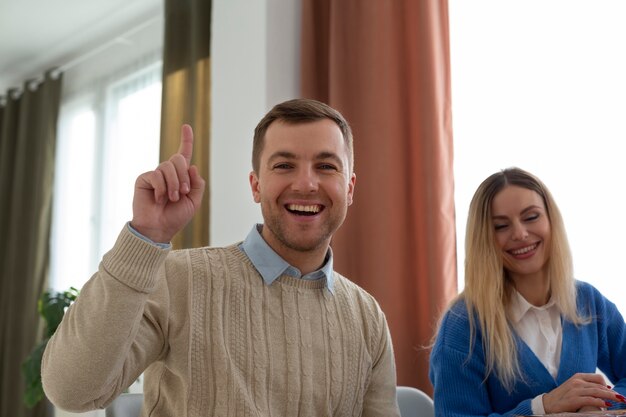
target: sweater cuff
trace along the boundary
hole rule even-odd
[[[165,243],[154,242],[154,241],[143,235],[135,229],[130,225],[130,222],[127,222],[126,224],[128,228],[132,233],[146,241],[162,249],[170,249],[171,247],[171,242]]]
[[[531,408],[533,415],[543,415],[546,413],[545,412],[543,404],[543,395],[545,394],[543,394],[536,396],[531,402]]]
[[[104,255],[101,266],[106,272],[116,279],[132,288],[142,292],[148,293],[152,291],[156,284],[157,272],[162,265],[170,249],[162,249],[142,239],[131,232],[128,227],[124,227],[119,235],[115,244],[111,250]]]

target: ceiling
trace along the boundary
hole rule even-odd
[[[52,67],[61,67],[67,65],[81,56],[152,18],[163,14],[163,0],[0,0],[0,94],[5,94],[8,88],[21,86],[26,79],[42,77],[43,72]]]

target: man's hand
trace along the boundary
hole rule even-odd
[[[174,235],[188,223],[200,206],[205,186],[205,181],[199,174],[196,166],[190,166],[193,148],[193,132],[191,126],[184,124],[181,129],[181,139],[178,152],[162,163],[154,170],[140,175],[136,181],[133,202],[133,217],[131,224],[138,232],[155,242],[164,243],[170,242]]]
[[[577,373],[570,378],[558,387],[543,396],[544,411],[548,414],[563,412],[575,412],[579,410],[599,410],[611,405],[608,401],[615,401],[622,402],[623,397],[614,391],[608,388],[604,379],[600,374]]]

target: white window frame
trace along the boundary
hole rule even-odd
[[[136,79],[149,77],[147,82],[158,84],[158,103],[153,103],[152,111],[158,113],[159,120],[153,121],[146,128],[151,129],[154,140],[146,151],[155,157],[153,162],[138,164],[127,161],[125,166],[115,168],[130,172],[123,180],[129,184],[124,194],[131,193],[138,171],[152,169],[158,165],[160,114],[161,59],[160,54],[152,53],[130,66],[104,78],[93,81],[91,88],[86,88],[63,99],[60,112],[57,146],[57,172],[55,176],[55,195],[60,198],[53,198],[53,220],[51,238],[51,254],[50,287],[60,292],[72,286],[80,289],[95,271],[103,255],[114,243],[113,230],[121,230],[120,220],[107,215],[115,206],[109,201],[103,201],[108,196],[115,195],[118,190],[106,191],[107,176],[107,160],[117,157],[106,150],[117,139],[120,133],[115,131],[116,116],[115,108],[126,94],[115,94],[121,89],[142,89]],[[92,111],[95,129],[90,135],[85,132],[84,141],[91,141],[92,155],[85,155],[80,161],[75,154],[72,161],[67,159],[67,143],[70,124],[77,111]],[[73,221],[79,222],[83,215],[67,219],[67,212],[75,209],[79,202],[71,203],[71,207],[66,204],[70,192],[88,204],[83,206],[89,213],[90,223],[77,226],[89,231],[76,239],[68,233]],[[90,178],[88,187],[83,180],[80,189],[67,190],[66,178],[71,181],[79,175]],[[77,270],[73,266],[84,259],[88,259],[87,265]],[[68,174],[67,169],[76,168],[86,160],[86,164],[79,171]],[[128,202],[128,214],[124,221],[130,221],[131,206]],[[132,196],[123,195],[127,202],[131,200]]]

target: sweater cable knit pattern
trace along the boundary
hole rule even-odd
[[[336,273],[334,294],[329,293],[323,280],[304,280],[283,275],[271,285],[266,285],[245,254],[236,246],[170,251],[147,244],[124,229],[115,246],[104,258],[100,269],[83,288],[77,302],[70,308],[46,350],[42,366],[44,387],[51,402],[74,413],[105,407],[145,370],[143,417],[266,416],[339,416],[388,417],[399,416],[395,396],[395,371],[392,347],[384,315],[375,300],[358,286]],[[63,366],[69,361],[90,366]]]

